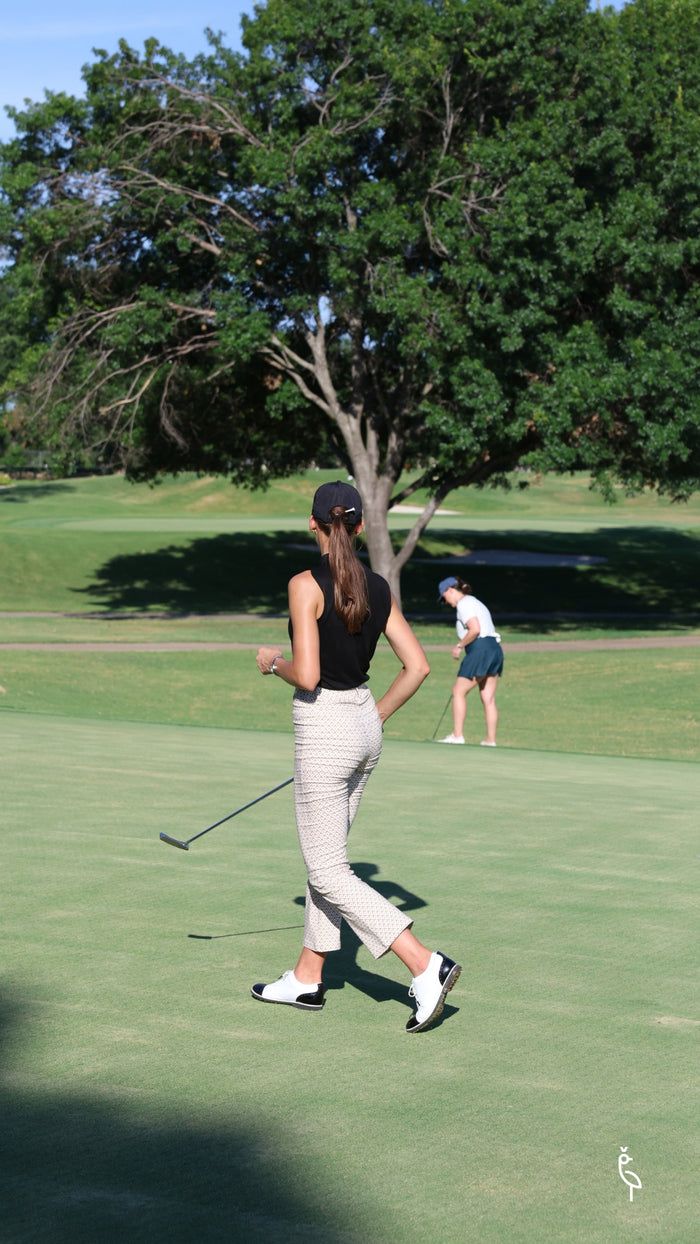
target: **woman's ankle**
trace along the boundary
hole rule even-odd
[[[431,953],[415,936],[409,929],[405,929],[391,945],[391,949],[408,969],[412,977],[416,977],[426,970],[431,958]]]
[[[294,975],[299,982],[305,984],[318,984],[322,983],[326,955],[316,952],[304,947],[294,969]]]

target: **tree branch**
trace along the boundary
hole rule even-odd
[[[400,571],[409,559],[413,552],[422,534],[452,486],[452,484],[447,485],[437,490],[435,494],[429,498],[422,512],[417,519],[407,536],[395,559],[397,569]]]
[[[283,353],[278,354],[270,347],[263,347],[259,353],[270,362],[280,371],[289,376],[306,399],[322,410],[324,414],[335,421],[335,416],[325,400],[313,391],[296,369]]]
[[[402,503],[422,488],[427,487],[434,480],[435,468],[429,468],[420,475],[411,483],[405,486],[401,491],[391,498],[388,509],[390,509]]]
[[[160,187],[168,193],[178,194],[188,199],[207,203],[227,213],[238,223],[256,233],[261,233],[260,227],[243,213],[234,208],[224,200],[203,193],[179,184],[167,181],[146,170],[125,163],[119,166],[128,172],[135,174],[136,178]],[[121,188],[128,192],[132,182],[118,182]]]
[[[181,97],[195,103],[205,111],[209,108],[220,114],[227,123],[229,129],[222,132],[229,132],[244,139],[248,143],[259,148],[264,146],[262,140],[255,135],[236,113],[231,111],[218,98],[187,87],[171,78],[164,75],[154,74],[150,78],[136,77],[128,79],[133,85],[140,86],[153,84],[174,92]]]
[[[316,331],[307,330],[306,339],[314,359],[316,380],[335,421],[343,427],[343,417],[346,425],[349,418],[342,409],[332,380],[327,358],[325,344],[325,330],[321,316],[319,314],[315,319]]]

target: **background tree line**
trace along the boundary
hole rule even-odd
[[[234,53],[212,34],[209,53],[190,61],[149,40],[142,54],[124,44],[85,67],[86,99],[54,95],[14,115],[17,136],[0,149],[0,378],[5,438],[49,448],[60,464],[75,460],[87,445],[92,461],[123,466],[134,479],[185,469],[214,472],[254,485],[326,455],[342,461],[364,494],[370,562],[399,590],[400,572],[437,507],[456,485],[500,484],[517,463],[561,471],[585,466],[597,479],[687,496],[700,478],[700,263],[700,0],[637,0],[622,11],[589,11],[585,0],[270,0],[243,23],[243,54]],[[418,492],[422,509],[401,548],[392,548],[386,512]]]

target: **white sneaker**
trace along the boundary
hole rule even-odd
[[[439,1017],[443,1010],[446,996],[458,979],[461,973],[462,967],[440,952],[433,952],[428,966],[424,972],[413,979],[408,994],[416,1000],[416,1011],[406,1024],[406,1032],[414,1032],[425,1030]]]
[[[482,740],[480,743],[481,746],[488,747],[495,747],[498,745],[494,742],[487,740]]]
[[[309,984],[298,980],[292,969],[284,972],[278,980],[269,984],[255,984],[251,989],[251,993],[254,998],[265,1002],[290,1005],[300,1009],[319,1010],[324,1006],[325,987],[321,984]]]
[[[450,734],[442,739],[436,740],[440,743],[449,744],[465,745],[465,741],[463,736],[455,736],[454,734]]]

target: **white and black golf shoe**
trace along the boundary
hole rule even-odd
[[[301,1009],[312,1010],[319,1010],[323,1008],[325,1001],[325,987],[321,984],[310,984],[299,981],[292,970],[287,970],[277,981],[267,984],[255,984],[251,989],[252,997],[264,1002],[288,1005]]]
[[[422,974],[413,978],[408,994],[416,1000],[416,1010],[406,1025],[406,1031],[411,1033],[423,1031],[432,1025],[439,1017],[443,1010],[446,996],[461,975],[461,966],[440,952],[433,952],[428,966]]]

